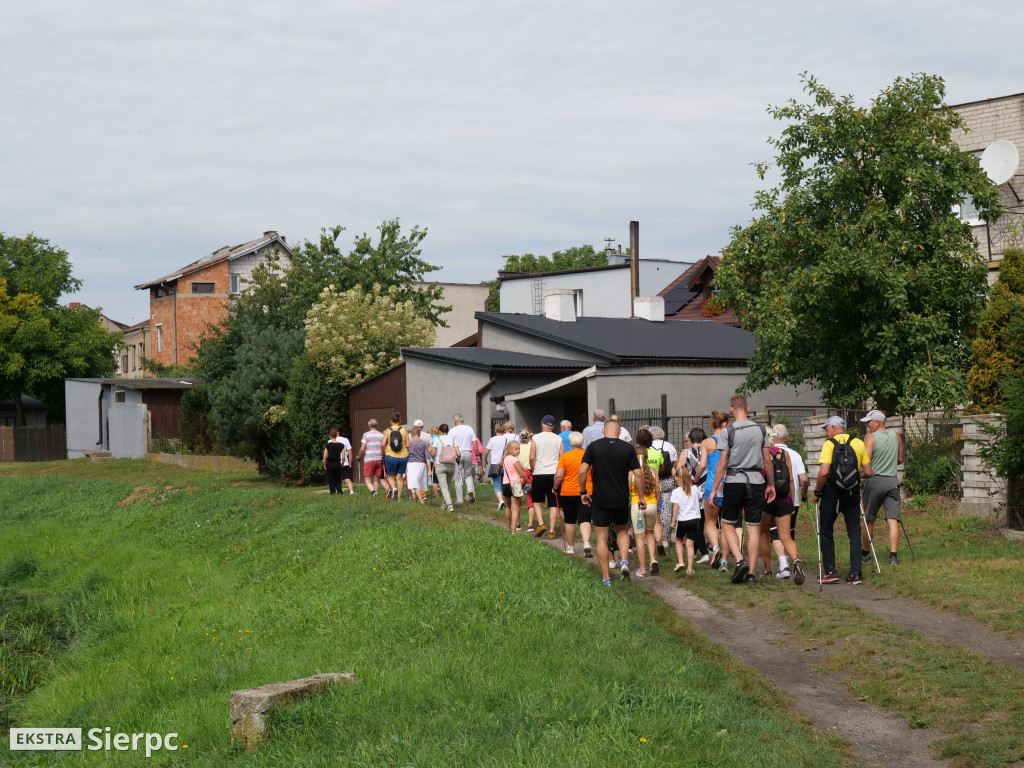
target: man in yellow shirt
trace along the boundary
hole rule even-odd
[[[860,469],[866,462],[865,444],[858,438],[851,438],[846,432],[845,420],[838,416],[830,416],[822,426],[827,437],[819,457],[819,464],[814,494],[819,504],[819,531],[823,573],[819,580],[821,584],[838,583],[834,538],[834,525],[840,513],[844,517],[850,544],[850,570],[846,582],[853,585],[862,583],[860,543],[861,536],[860,519]]]
[[[396,411],[392,415],[389,428],[383,433],[383,444],[385,449],[384,460],[388,498],[398,499],[403,497],[405,478],[409,453],[408,449],[409,443],[407,430],[401,426],[401,414]]]

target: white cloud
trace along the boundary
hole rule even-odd
[[[0,230],[13,235],[34,231],[69,249],[85,286],[78,298],[124,321],[144,319],[148,302],[132,285],[170,271],[225,244],[243,242],[272,227],[296,240],[316,237],[321,226],[345,224],[348,239],[390,217],[429,228],[423,255],[443,267],[444,279],[474,281],[491,278],[504,253],[543,252],[612,236],[625,243],[628,220],[639,219],[644,254],[697,258],[723,245],[730,225],[747,220],[757,182],[750,163],[771,158],[765,138],[778,131],[764,107],[802,96],[797,75],[806,69],[830,87],[865,102],[899,75],[925,71],[946,76],[951,103],[1018,92],[1013,4],[975,4],[968,13],[924,2],[862,3],[855,8],[805,2],[690,4],[663,2],[438,2],[176,3],[160,7],[118,0],[91,3],[35,2],[6,9],[0,32],[5,109],[0,112]]]

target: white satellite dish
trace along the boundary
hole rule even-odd
[[[1012,179],[1016,172],[1020,162],[1018,150],[1013,143],[1007,140],[998,140],[989,145],[984,151],[980,159],[981,168],[989,177],[994,184],[1001,185]]]

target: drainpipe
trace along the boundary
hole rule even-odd
[[[478,438],[482,435],[487,435],[491,429],[486,432],[481,431],[482,423],[482,395],[496,383],[496,379],[492,374],[487,383],[482,387],[476,391],[476,402],[477,434]]]
[[[101,385],[97,403],[98,407],[98,424],[99,432],[98,436],[99,438],[95,445],[102,446],[103,442],[103,411],[102,407],[103,387]]]
[[[176,306],[177,296],[177,287],[176,283],[172,293],[173,321],[174,347],[174,365],[178,366],[177,325]]]

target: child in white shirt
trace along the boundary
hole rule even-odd
[[[700,499],[698,487],[694,486],[689,472],[683,463],[679,463],[674,472],[677,486],[672,492],[671,498],[673,519],[676,525],[676,539],[675,544],[678,562],[673,572],[678,572],[686,567],[686,574],[694,574],[694,541],[699,533],[700,523]],[[684,542],[688,563],[684,566],[683,558]]]

